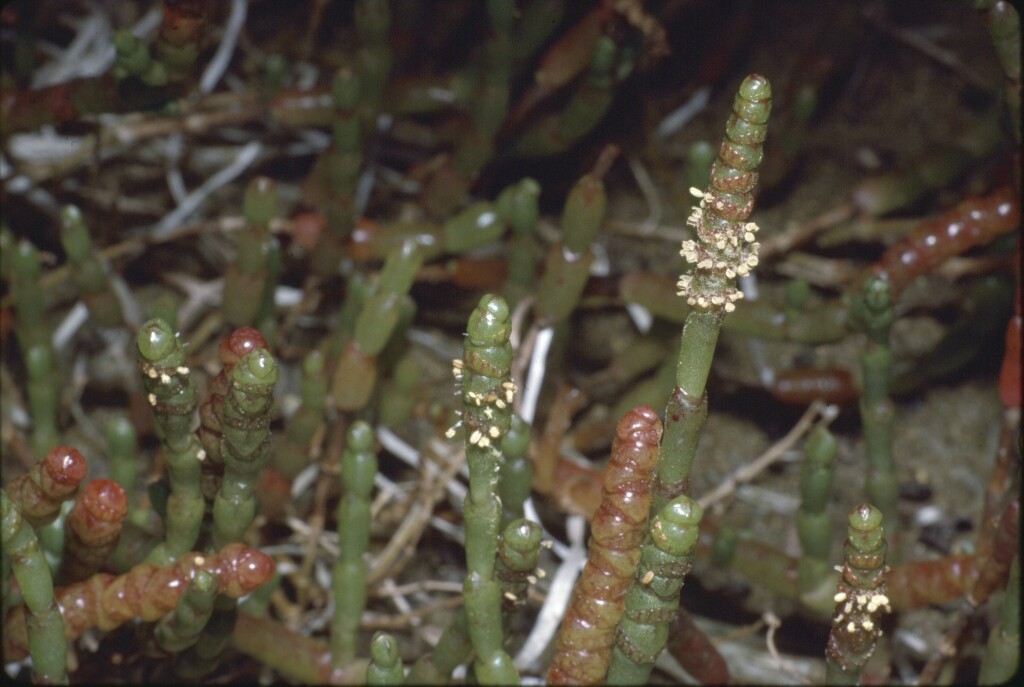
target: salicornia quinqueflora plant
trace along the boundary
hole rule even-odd
[[[348,430],[345,449],[341,458],[341,477],[343,493],[338,509],[338,522],[345,524],[339,528],[339,557],[333,568],[333,582],[336,607],[332,627],[332,659],[338,667],[349,663],[356,657],[359,622],[366,603],[366,571],[363,559],[370,538],[370,496],[377,471],[377,460],[373,450],[373,433],[369,425],[362,421],[357,421]]]
[[[453,370],[461,389],[462,406],[460,424],[465,437],[465,448],[470,474],[470,484],[465,504],[467,574],[464,586],[468,631],[476,656],[474,667],[478,678],[484,684],[518,682],[518,676],[504,648],[500,609],[501,587],[495,576],[495,568],[502,511],[498,490],[499,472],[502,459],[500,444],[511,425],[513,396],[516,387],[509,377],[511,358],[510,334],[511,324],[508,306],[500,297],[488,294],[483,297],[468,319],[463,358],[453,360]]]
[[[199,538],[205,507],[201,486],[201,463],[207,456],[192,428],[194,412],[198,404],[194,381],[187,366],[184,346],[173,329],[164,321],[155,319],[144,323],[137,337],[138,357],[148,401],[153,410],[158,436],[163,448],[170,488],[166,512],[164,542],[150,553],[149,561],[165,564],[193,549]]]
[[[882,512],[867,503],[850,513],[847,539],[839,581],[834,599],[836,605],[826,651],[827,681],[834,684],[857,684],[861,671],[874,650],[876,642],[882,633],[881,620],[884,613],[891,611],[886,584],[886,545]]]
[[[891,569],[885,579],[895,636],[861,670],[861,679],[931,682],[977,676],[981,636],[991,638],[981,681],[1013,676],[1019,639],[1017,533],[1020,318],[1008,272],[1021,212],[1011,123],[1020,109],[1019,16],[1005,0],[930,4],[935,24],[958,26],[944,66],[930,64],[903,11],[867,17],[850,3],[776,4],[655,3],[557,0],[304,2],[297,4],[152,0],[121,12],[113,3],[72,2],[63,14],[20,0],[1,14],[0,453],[6,489],[1,567],[6,672],[41,681],[286,680],[310,684],[531,681],[568,662],[590,681],[663,682],[673,662],[650,668],[663,647],[700,682],[823,680],[825,631],[836,627],[840,679],[851,680],[877,621],[848,589],[833,625],[838,519],[863,499],[883,513]],[[652,444],[651,473],[622,476],[652,503],[613,501],[632,526],[628,545],[608,535],[613,506],[601,506],[604,463],[620,417],[667,406],[662,441]],[[701,616],[724,578],[746,611],[777,611],[790,637],[797,621],[822,635],[817,657],[768,657]],[[974,363],[1005,343],[997,456],[977,515],[957,493],[987,462],[942,463],[986,443],[993,366]],[[743,466],[746,449],[780,434],[792,408],[825,402],[846,416],[831,439],[821,427],[801,446],[785,439]],[[254,546],[274,556],[278,572],[236,608],[236,589],[205,562],[246,557]],[[506,298],[510,349],[464,319],[485,292]],[[453,401],[446,364],[468,330],[482,388]],[[747,55],[771,78],[776,110],[764,166],[757,166],[769,103],[765,80],[748,79],[735,103],[724,88]],[[586,557],[585,523],[593,514],[593,563],[616,562],[618,575],[585,576],[570,606],[570,589]],[[900,59],[864,62],[858,38],[884,28]],[[441,439],[455,408],[469,401],[458,446]],[[278,384],[256,384],[247,356],[271,360]],[[345,464],[369,464],[377,453],[379,472],[347,484]],[[817,20],[814,30],[773,37],[772,27]],[[571,623],[593,626],[554,640],[567,604]],[[528,389],[510,400],[495,380],[508,376]],[[687,266],[678,286],[672,277],[681,233]],[[756,175],[761,233],[748,218]],[[724,147],[711,142],[735,104]],[[868,332],[863,368],[848,354]],[[923,607],[936,631],[915,637]],[[505,435],[487,423],[514,409]],[[272,567],[261,559],[249,589]],[[670,46],[678,63],[655,65]]]
[[[755,242],[756,224],[746,221],[753,208],[753,189],[757,180],[757,168],[761,161],[771,105],[771,91],[768,79],[755,73],[744,80],[736,96],[717,159],[712,163],[709,185],[705,191],[693,190],[701,201],[694,209],[687,223],[696,230],[697,239],[683,241],[681,254],[693,268],[693,273],[681,275],[677,287],[691,308],[683,327],[675,379],[676,385],[666,409],[665,434],[661,448],[652,510],[660,510],[667,501],[688,490],[688,479],[701,429],[707,414],[706,384],[722,321],[743,295],[735,286],[735,278],[746,274],[757,264],[759,244]]]
[[[643,543],[640,563],[625,599],[625,612],[617,630],[615,646],[608,672],[608,683],[613,684],[646,684],[657,657],[666,645],[671,624],[678,614],[680,589],[690,569],[703,510],[698,504],[687,496],[681,495],[667,504],[651,521],[648,539]]]

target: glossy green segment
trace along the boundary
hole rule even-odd
[[[868,497],[884,514],[886,531],[893,533],[898,532],[898,487],[897,468],[893,451],[893,427],[895,408],[889,394],[892,377],[893,357],[890,342],[890,334],[895,315],[890,285],[884,278],[870,277],[865,280],[859,293],[855,294],[849,306],[849,317],[852,326],[867,336],[861,353],[862,389],[859,406],[863,428],[865,451],[867,457],[866,486]]]
[[[380,423],[389,427],[396,427],[402,425],[412,416],[414,407],[418,401],[420,395],[423,376],[423,367],[413,354],[407,353],[398,362],[392,374],[391,380],[383,386],[378,410]]]
[[[991,684],[1010,683],[1013,675],[1019,673],[1020,659],[1020,581],[1020,557],[1019,553],[1013,558],[1006,586],[1006,592],[1001,605],[1000,621],[991,629],[982,660],[978,678],[979,684]]]
[[[377,632],[371,640],[370,649],[370,662],[367,668],[366,681],[367,685],[405,685],[405,674],[398,651],[398,644],[394,637],[384,632]]]
[[[524,517],[524,503],[530,495],[532,480],[532,464],[527,454],[530,438],[530,427],[517,415],[513,415],[508,432],[502,439],[501,448],[504,458],[500,465],[499,492],[503,510],[502,522],[505,526],[512,521]]]
[[[72,278],[79,291],[92,319],[99,325],[105,327],[113,327],[123,325],[123,318],[120,302],[111,289],[108,275],[106,270],[94,253],[91,237],[80,210],[76,206],[68,205],[61,209],[61,224],[60,235],[62,244],[67,254],[69,263],[72,267]]]
[[[587,281],[594,256],[591,246],[604,219],[606,207],[606,198],[604,184],[601,178],[590,173],[580,178],[570,192],[564,206],[561,220],[563,242],[552,245],[546,258],[542,280],[536,294],[536,311],[539,318],[551,324],[555,324],[568,318],[578,304]]]
[[[644,542],[636,576],[625,596],[625,612],[616,631],[616,642],[607,676],[608,684],[647,684],[655,661],[667,643],[670,622],[675,619],[679,606],[679,592],[692,565],[693,551],[697,540],[699,523],[703,515],[703,509],[688,496],[680,496],[667,503],[651,521],[649,536]]]
[[[286,421],[284,435],[277,444],[273,458],[275,467],[288,479],[292,479],[309,463],[311,446],[317,432],[323,424],[328,386],[328,381],[324,369],[325,365],[324,356],[320,351],[313,350],[303,360],[300,387],[301,406]]]
[[[539,215],[539,199],[541,188],[538,182],[531,178],[527,177],[516,183],[507,187],[501,191],[495,201],[495,205],[498,215],[505,221],[515,234],[520,235],[530,234],[534,231]]]
[[[33,660],[33,671],[36,681],[67,682],[65,666],[67,647],[62,616],[55,602],[52,576],[36,534],[5,490],[0,490],[0,541],[5,559],[10,562],[11,571],[20,588],[22,596],[29,612],[26,619],[30,654]]]
[[[830,554],[834,531],[828,507],[831,498],[833,477],[833,463],[836,452],[836,439],[825,427],[819,427],[808,436],[804,448],[805,458],[801,469],[799,485],[801,500],[796,522],[802,553],[798,566],[800,592],[807,593],[814,589],[824,581],[830,569],[828,558]]]
[[[181,652],[195,644],[212,616],[215,599],[220,587],[218,578],[209,570],[199,570],[189,582],[174,611],[163,618],[157,625],[154,633],[157,641],[164,650],[173,653]]]
[[[16,315],[15,331],[21,351],[29,350],[32,346],[48,343],[48,336],[43,324],[44,302],[40,279],[41,271],[38,251],[32,243],[26,240],[21,240],[10,254],[9,260],[11,276],[11,288]]]
[[[277,363],[269,351],[258,348],[247,354],[233,366],[227,395],[224,400],[222,414],[221,452],[224,463],[224,474],[220,489],[214,500],[213,511],[212,545],[215,550],[219,550],[228,543],[242,541],[245,533],[256,514],[255,488],[259,474],[269,458],[270,451],[269,432],[274,399],[274,391],[279,375]]]
[[[627,60],[621,56],[614,40],[608,36],[601,36],[594,45],[587,74],[579,83],[562,109],[542,117],[515,140],[513,150],[516,154],[526,157],[546,156],[564,152],[597,126],[607,113],[614,99],[616,84],[628,74],[630,67]]]
[[[413,239],[409,239],[390,251],[376,284],[364,285],[350,280],[350,285],[356,287],[347,297],[339,326],[348,324],[358,304],[358,312],[354,320],[352,337],[335,367],[331,388],[334,403],[339,410],[352,411],[363,408],[369,401],[375,387],[377,374],[377,358],[397,335],[405,332],[415,312],[415,305],[408,293],[423,262],[423,252]],[[344,332],[339,332],[339,338],[344,338]]]
[[[579,179],[570,191],[564,206],[561,221],[565,248],[574,253],[581,253],[589,249],[596,237],[604,218],[607,203],[604,185],[600,179],[588,174]]]
[[[372,427],[362,421],[356,421],[349,429],[341,462],[341,483],[343,494],[337,511],[339,556],[333,568],[333,589],[335,609],[331,627],[331,655],[333,665],[340,667],[349,664],[356,656],[359,624],[367,600],[365,564],[362,559],[370,540],[371,498],[373,483],[378,468]]]
[[[271,234],[269,226],[277,211],[277,195],[276,184],[267,177],[255,177],[246,187],[243,198],[243,211],[248,226],[236,235],[236,258],[226,271],[222,296],[225,320],[234,327],[254,326],[269,334],[273,327],[274,294],[281,269],[280,247],[276,238]]]
[[[494,576],[502,509],[498,493],[499,471],[502,460],[501,441],[510,428],[512,414],[511,405],[515,388],[508,376],[511,363],[511,347],[509,341],[511,330],[510,312],[505,301],[496,295],[485,294],[469,317],[462,361],[456,361],[455,371],[462,388],[462,420],[471,485],[464,506],[466,537],[467,574],[463,591],[467,620],[467,630],[476,654],[474,668],[481,684],[506,684],[518,682],[518,676],[504,647],[501,617],[501,588]]]
[[[31,448],[34,454],[40,456],[59,444],[58,419],[60,380],[51,346],[48,342],[34,345],[25,352],[25,364],[28,378],[27,385],[29,408],[32,420]]]
[[[487,201],[480,201],[471,205],[444,223],[442,228],[445,248],[448,252],[460,253],[492,243],[505,233],[507,225],[492,203]]]
[[[137,434],[134,426],[128,418],[119,416],[114,418],[107,424],[106,437],[111,477],[116,482],[124,489],[130,510],[134,507],[134,498],[138,468],[136,451],[137,447]]]
[[[160,565],[166,565],[194,548],[199,535],[205,504],[200,488],[201,462],[205,454],[192,427],[197,398],[194,381],[187,366],[184,346],[170,326],[163,320],[151,319],[142,326],[137,337],[137,353],[145,391],[154,415],[156,433],[164,449],[164,458],[171,489],[167,510],[164,542],[151,552],[147,560]]]

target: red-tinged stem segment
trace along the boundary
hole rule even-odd
[[[863,668],[874,651],[878,639],[882,636],[881,619],[883,613],[891,611],[886,582],[887,567],[885,561],[887,546],[882,525],[883,517],[881,511],[866,503],[856,508],[849,516],[849,525],[843,565],[838,583],[831,629],[825,653],[827,666],[826,681],[835,684],[857,684]]]
[[[218,347],[218,356],[223,368],[211,383],[207,397],[200,407],[201,424],[199,434],[210,463],[220,466],[221,474],[223,461],[220,443],[222,426],[221,415],[224,399],[227,394],[230,383],[232,371],[236,363],[250,352],[257,349],[269,350],[269,345],[259,331],[252,327],[241,327],[236,329],[227,337],[222,340]],[[204,493],[211,499],[216,490],[214,485],[213,493],[207,494],[208,485],[204,483]],[[204,464],[204,481],[207,467]]]
[[[907,610],[948,603],[963,598],[973,586],[985,559],[980,555],[954,555],[931,560],[904,562],[892,568],[887,577],[891,605],[896,610]],[[759,585],[784,598],[800,599],[800,592],[798,582],[798,560],[756,539],[742,539],[735,547],[727,564],[744,578]],[[712,538],[718,528],[712,517],[702,520],[701,534],[696,552],[699,560],[708,561],[712,554]]]
[[[173,565],[161,568],[150,564],[140,564],[123,575],[98,574],[85,581],[56,589],[56,599],[64,618],[65,636],[72,641],[88,629],[111,630],[133,618],[154,622],[175,608],[179,598],[199,570],[206,570],[219,578],[222,593],[232,598],[239,598],[268,581],[274,572],[274,563],[269,556],[239,543],[231,543],[216,554],[187,553]],[[8,662],[23,659],[28,653],[25,607],[20,606],[8,612],[4,622],[4,660]]]
[[[50,523],[57,517],[62,503],[75,495],[88,470],[84,457],[74,448],[62,445],[51,449],[42,460],[36,463],[30,471],[14,479],[6,488],[9,495],[25,518],[32,526],[37,528]]]
[[[930,605],[940,605],[962,598],[970,590],[978,576],[985,559],[975,555],[954,555],[933,560],[908,562],[902,563],[891,570],[888,577],[889,595],[894,610],[904,610],[920,608]]]
[[[666,650],[678,660],[685,670],[702,684],[726,684],[731,682],[731,677],[725,660],[711,641],[695,624],[692,616],[681,606],[675,620],[670,627]]]
[[[555,641],[555,655],[547,675],[548,682],[554,684],[597,684],[605,679],[615,639],[615,629],[624,610],[625,594],[633,579],[646,529],[652,483],[662,431],[661,422],[652,409],[641,406],[627,413],[618,424],[610,461],[605,469],[602,503],[592,520],[587,563],[576,585],[572,599]]]
[[[914,278],[929,272],[944,261],[977,246],[986,244],[996,237],[1017,227],[1020,221],[1020,203],[1017,190],[1007,186],[998,189],[990,195],[982,198],[969,198],[941,215],[918,226],[903,240],[887,249],[873,268],[874,275],[887,279],[894,290],[898,292]]]
[[[985,603],[993,591],[1005,584],[1013,558],[1017,554],[1020,547],[1019,540],[1019,498],[1015,498],[1007,505],[1002,514],[994,539],[992,550],[985,565],[981,566],[980,573],[966,599],[971,605],[976,607]]]
[[[118,483],[108,479],[94,479],[86,485],[68,514],[65,523],[64,554],[57,580],[68,583],[81,581],[96,573],[116,547],[128,508],[128,501],[124,490]]]

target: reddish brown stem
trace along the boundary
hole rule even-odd
[[[1009,187],[1002,187],[984,198],[969,198],[948,211],[914,229],[905,239],[887,249],[873,269],[874,274],[887,279],[897,292],[915,277],[928,273],[948,258],[958,255],[973,247],[986,244],[996,237],[1017,227],[1020,219],[1020,204],[1017,191]]]
[[[6,488],[9,495],[29,523],[37,528],[51,522],[57,517],[62,503],[75,495],[88,470],[84,457],[73,447],[61,445],[52,449],[26,473],[14,479]]]
[[[775,380],[769,390],[774,399],[787,404],[805,406],[818,399],[831,404],[842,404],[849,403],[859,398],[859,392],[849,371],[841,368],[797,368],[777,373]]]
[[[617,427],[611,458],[605,470],[602,502],[592,520],[587,563],[576,585],[573,596],[555,641],[555,656],[547,675],[548,682],[555,684],[596,684],[604,679],[610,660],[616,627],[624,609],[624,596],[633,579],[645,533],[653,478],[662,430],[661,422],[652,409],[642,406],[624,414]]]
[[[996,532],[990,557],[981,569],[977,579],[966,599],[975,607],[984,604],[995,589],[1005,585],[1012,559],[1018,552],[1020,546],[1019,539],[1019,497],[1009,503],[1004,510]]]
[[[905,562],[893,568],[888,577],[889,596],[894,610],[905,610],[923,607],[934,604],[944,604],[964,597],[977,578],[983,561],[981,557],[974,555],[954,555],[933,560]]]
[[[234,364],[256,349],[271,350],[260,332],[250,327],[239,327],[222,340],[217,348],[217,355],[223,368],[210,384],[210,389],[199,410],[200,423],[199,434],[209,460],[204,465],[204,472],[214,464],[220,465],[224,462],[220,455],[220,416]]]
[[[681,606],[675,620],[670,627],[666,648],[671,655],[677,659],[685,670],[702,684],[727,684],[731,682],[731,677],[725,660],[711,641],[695,624],[692,616]]]
[[[97,572],[116,547],[128,509],[128,501],[124,490],[118,483],[108,479],[96,479],[89,482],[82,491],[68,515],[65,522],[64,556],[61,562],[61,571],[57,578],[66,583],[78,582]]]
[[[206,570],[218,577],[222,593],[232,598],[239,598],[265,583],[274,573],[274,563],[269,556],[239,543],[231,543],[216,554],[189,553],[181,557],[176,564],[161,568],[150,564],[140,564],[123,575],[97,574],[85,581],[56,589],[55,596],[64,618],[65,637],[72,641],[89,629],[111,630],[133,618],[154,622],[176,607],[178,599],[199,570]],[[8,611],[4,623],[4,661],[20,660],[29,654],[25,606],[20,606]]]

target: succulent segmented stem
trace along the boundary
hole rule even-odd
[[[499,446],[511,423],[511,405],[515,388],[509,377],[512,353],[509,341],[511,322],[508,306],[500,296],[485,294],[471,314],[467,326],[463,358],[453,361],[453,372],[461,388],[462,406],[459,424],[463,426],[470,482],[464,508],[466,539],[467,574],[463,593],[467,618],[468,632],[476,653],[475,670],[482,683],[518,682],[518,676],[502,646],[503,640],[500,611],[501,589],[494,575],[502,504],[498,495],[499,468],[502,458]],[[449,438],[456,436],[454,426],[448,433]]]
[[[693,273],[682,275],[678,283],[679,293],[693,309],[687,316],[682,332],[676,372],[676,386],[666,409],[665,437],[659,461],[657,486],[653,506],[658,511],[668,501],[688,490],[688,477],[707,410],[705,388],[721,325],[726,313],[733,311],[742,294],[734,285],[735,278],[748,273],[757,263],[756,224],[746,221],[753,208],[753,189],[757,180],[757,168],[761,161],[771,105],[771,89],[768,80],[757,73],[744,78],[737,94],[718,156],[711,167],[710,184],[705,191],[692,191],[701,199],[687,222],[696,229],[698,239],[684,241],[680,252],[687,262],[694,265]]]
[[[225,320],[235,327],[259,325],[273,313],[273,295],[277,279],[275,262],[279,263],[279,247],[276,240],[270,233],[269,224],[276,214],[276,184],[266,177],[257,177],[248,184],[244,194],[243,211],[248,224],[247,228],[238,234],[236,242],[236,260],[229,265],[225,274],[222,303]]]
[[[110,327],[120,326],[124,321],[119,300],[111,289],[108,275],[103,265],[95,255],[90,235],[80,211],[76,206],[68,205],[61,210],[61,241],[67,255],[69,264],[73,266],[72,278],[80,292],[83,301],[89,310],[90,316],[99,326]]]
[[[703,510],[696,502],[684,495],[669,502],[651,522],[649,538],[643,544],[641,558],[635,577],[625,597],[625,612],[617,628],[615,643],[607,678],[610,684],[646,684],[655,661],[667,642],[670,623],[676,618],[679,605],[679,592],[690,569]]]
[[[525,606],[527,589],[530,584],[536,582],[535,573],[542,541],[543,532],[539,524],[523,518],[510,521],[504,528],[499,542],[496,575],[502,587],[502,612],[506,622],[513,613]]]
[[[889,395],[889,388],[892,366],[892,353],[889,341],[891,325],[895,318],[889,283],[884,278],[870,277],[865,281],[860,293],[851,303],[849,314],[852,325],[866,334],[867,338],[861,357],[862,375],[862,388],[860,408],[868,467],[866,484],[868,497],[883,513],[886,531],[892,538],[898,531],[897,503],[898,499],[898,483],[892,447],[892,428],[895,410]]]
[[[74,497],[86,476],[88,467],[84,458],[77,450],[69,446],[57,446],[51,450],[27,472],[12,480],[5,489],[13,504],[27,523],[33,527],[38,528],[50,523],[56,519],[64,502]]]
[[[370,538],[371,503],[370,498],[377,467],[372,427],[362,421],[357,421],[349,428],[345,449],[341,458],[341,476],[343,495],[338,507],[338,524],[339,556],[333,570],[333,587],[335,611],[331,627],[331,651],[333,664],[338,668],[349,663],[356,657],[359,622],[367,601],[365,564],[363,558]]]
[[[328,381],[324,371],[325,363],[323,354],[319,351],[312,351],[303,359],[300,387],[301,406],[286,420],[285,431],[275,449],[273,459],[274,467],[288,479],[293,479],[310,461],[311,446],[317,433],[323,425],[328,385]]]
[[[59,443],[58,423],[59,392],[60,386],[53,350],[49,342],[34,345],[25,352],[25,362],[28,379],[28,399],[32,422],[31,448],[36,455],[42,455]]]
[[[603,153],[593,171],[583,176],[575,183],[566,200],[561,219],[563,242],[551,246],[546,259],[543,277],[537,292],[535,306],[538,318],[552,324],[566,319],[577,306],[588,276],[590,265],[594,257],[591,246],[604,219],[606,206],[606,194],[602,178],[617,154],[617,148],[609,147]]]
[[[443,246],[447,253],[462,253],[492,243],[503,235],[508,227],[504,219],[496,210],[494,204],[488,201],[478,201],[454,215],[442,225]]]
[[[978,678],[979,684],[994,684],[1007,683],[1012,679],[1012,675],[1019,672],[1020,653],[1020,559],[1019,553],[1013,559],[1001,609],[1000,620],[991,630],[982,661]]]
[[[501,617],[506,627],[512,615],[525,604],[527,586],[537,581],[534,575],[542,541],[542,530],[538,524],[523,518],[508,523],[504,528],[498,546],[495,576],[499,583],[501,594]],[[448,682],[455,667],[466,662],[473,653],[473,645],[470,639],[467,612],[462,608],[442,635],[432,653],[422,657],[413,666],[409,676],[410,682],[419,683]]]
[[[85,486],[65,519],[64,553],[58,578],[63,582],[78,582],[96,573],[116,547],[128,508],[128,501],[125,493],[118,483],[108,479],[93,479]]]
[[[27,351],[37,345],[48,345],[49,343],[43,322],[44,302],[40,280],[41,270],[38,251],[32,243],[23,239],[17,245],[7,259],[10,266],[11,280],[11,288],[16,313],[15,332],[21,351]]]
[[[138,469],[137,456],[137,436],[134,425],[126,417],[115,417],[108,423],[106,431],[106,439],[108,454],[108,467],[110,471],[111,478],[120,485],[124,492],[130,511],[134,512],[135,506],[135,492]],[[133,518],[140,514],[136,513]]]
[[[221,341],[218,347],[218,357],[222,367],[221,371],[212,381],[206,398],[200,407],[200,423],[199,435],[206,453],[208,460],[204,465],[204,473],[214,473],[213,466],[221,466],[223,462],[221,450],[222,428],[221,418],[223,411],[224,400],[230,386],[233,368],[244,356],[257,349],[269,350],[269,346],[265,339],[257,329],[250,327],[239,327]],[[206,481],[212,483],[204,485],[204,493],[208,499],[212,499],[219,485],[220,472],[216,472],[216,479],[211,480],[211,474],[204,474]]]
[[[376,358],[382,352],[398,326],[404,303],[414,306],[408,293],[423,261],[423,253],[414,241],[408,240],[389,253],[376,284],[367,295],[355,320],[353,334],[335,368],[330,393],[337,408],[344,411],[358,410],[366,405],[374,389],[377,372]]]
[[[602,35],[594,44],[587,77],[582,80],[563,109],[540,118],[515,141],[514,153],[526,157],[553,155],[564,151],[589,132],[603,119],[614,98],[615,89],[619,76],[615,73],[619,62],[618,47],[613,39]]]
[[[887,545],[885,539],[882,512],[866,503],[854,509],[850,514],[844,561],[838,582],[831,630],[826,648],[827,682],[833,684],[857,684],[861,671],[874,650],[877,641],[882,635],[881,620],[883,613],[891,611],[886,584],[887,567],[885,563]]]
[[[641,554],[640,547],[646,533],[653,475],[661,436],[661,423],[654,411],[646,407],[639,407],[620,418],[610,460],[605,469],[602,502],[591,522],[591,535],[588,545],[588,560],[575,587],[571,601],[555,640],[555,655],[547,674],[547,682],[555,684],[597,684],[605,678],[615,641],[615,631],[625,607],[625,598]]]
[[[212,540],[214,548],[221,548],[232,542],[240,541],[255,516],[256,506],[254,490],[259,473],[268,460],[270,452],[269,427],[273,402],[273,392],[279,377],[279,371],[274,357],[266,349],[255,349],[240,360],[231,370],[231,382],[224,400],[221,418],[222,427],[221,452],[225,467],[223,481],[214,502]]]
[[[473,649],[468,630],[468,617],[464,607],[456,615],[452,622],[445,630],[432,652],[421,656],[410,669],[409,681],[414,684],[446,684],[451,678],[452,671],[458,666],[466,662],[472,655]]]
[[[377,632],[371,640],[370,649],[370,661],[366,673],[366,684],[371,685],[405,685],[405,678],[404,669],[398,651],[398,644],[394,637],[384,632]]]
[[[267,581],[273,573],[274,565],[269,556],[239,543],[233,543],[214,554],[187,553],[172,565],[160,567],[143,562],[121,576],[100,573],[82,582],[59,588],[56,592],[56,600],[63,612],[65,638],[73,641],[88,629],[110,630],[133,618],[149,622],[158,620],[165,614],[175,609],[179,598],[200,570],[206,570],[218,579],[221,593],[233,599],[241,597]],[[18,607],[7,613],[4,625],[4,655],[6,661],[19,660],[27,654],[24,607]]]
[[[163,650],[173,653],[178,653],[194,645],[197,641],[212,615],[215,599],[220,587],[219,578],[209,570],[202,569],[197,571],[194,577],[188,582],[187,587],[179,599],[173,611],[163,617],[157,625],[154,633],[156,640]]]
[[[894,291],[899,292],[914,278],[930,272],[947,259],[963,253],[974,247],[987,244],[997,237],[1018,227],[1020,223],[1020,201],[1016,189],[1005,186],[984,197],[966,199],[951,209],[919,225],[900,241],[886,249],[882,256],[873,267],[873,275],[886,279]]]
[[[804,448],[805,456],[800,475],[800,488],[801,502],[797,517],[797,529],[801,544],[802,553],[798,566],[800,592],[807,593],[817,587],[828,575],[828,559],[831,547],[833,531],[831,517],[827,508],[831,494],[833,474],[832,462],[836,452],[836,439],[825,427],[818,427],[808,436]]]
[[[396,365],[389,382],[383,385],[378,407],[380,424],[391,427],[398,427],[409,419],[418,400],[418,394],[423,374],[422,366],[414,355],[407,353],[400,359]]]
[[[530,426],[517,415],[513,415],[509,429],[501,441],[501,448],[504,459],[500,464],[499,491],[503,512],[502,521],[504,526],[524,516],[524,503],[530,495],[532,479],[532,465],[527,454],[530,438]]]
[[[55,600],[53,582],[49,568],[35,532],[6,491],[0,489],[0,541],[5,561],[9,561],[13,575],[20,587],[26,605],[16,607],[11,613],[20,613],[20,636],[21,657],[27,654],[32,655],[34,677],[39,683],[67,682],[65,665],[66,661],[67,642],[64,637],[64,622]],[[11,631],[5,619],[5,661],[16,660],[9,657],[7,643]]]
[[[506,297],[512,308],[524,297],[532,292],[541,251],[535,233],[535,229],[539,212],[540,185],[530,177],[520,181],[518,185],[505,189],[494,202],[499,213],[512,228],[512,234],[506,242],[507,253],[506,258],[507,282],[504,290]],[[516,193],[509,192],[516,189]]]
[[[691,191],[701,199],[687,223],[695,229],[699,240],[684,240],[681,253],[689,263],[695,265],[694,274],[681,277],[678,286],[689,305],[705,312],[731,312],[742,295],[731,283],[734,278],[748,273],[757,263],[759,245],[755,240],[757,225],[746,221],[753,208],[753,188],[757,181],[757,168],[761,161],[771,105],[771,92],[768,80],[754,73],[744,80],[737,94],[718,157],[712,164],[709,185],[705,191]]]
[[[682,666],[689,674],[703,684],[727,684],[731,682],[730,672],[725,660],[714,644],[695,623],[690,613],[680,606],[676,618],[670,627],[666,649]]]
[[[162,445],[171,491],[168,501],[164,542],[151,552],[149,561],[166,564],[194,547],[199,535],[205,506],[200,486],[202,462],[206,456],[191,426],[197,401],[194,383],[187,366],[184,347],[171,327],[164,320],[152,319],[144,324],[137,337],[137,353],[148,401],[153,410],[156,433]]]

